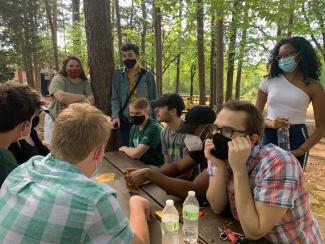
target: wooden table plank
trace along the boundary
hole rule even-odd
[[[207,243],[226,243],[219,239],[219,233],[218,226],[222,229],[229,228],[236,232],[243,233],[239,222],[233,219],[225,217],[221,215],[217,215],[213,213],[210,207],[205,207],[201,209],[204,214],[199,220],[199,236],[201,240]],[[109,161],[113,166],[121,172],[123,172],[126,168],[139,167],[137,168],[149,167],[146,165],[140,161],[131,159],[121,152],[109,152],[105,154],[105,159]],[[147,184],[142,186],[141,185],[141,190],[152,198],[159,205],[163,208],[167,199],[173,199],[176,205],[181,206],[182,204],[182,200],[174,196],[167,194],[164,190],[157,186],[153,184]],[[263,244],[272,243],[265,239],[262,239],[257,241],[253,241],[250,243],[259,243]]]

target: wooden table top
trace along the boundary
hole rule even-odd
[[[111,172],[115,174],[115,179],[107,184],[111,186],[118,192],[118,200],[127,215],[129,215],[129,211],[128,200],[130,195],[125,182],[123,172],[126,168],[132,168],[137,167],[142,168],[144,167],[149,167],[140,161],[131,159],[121,152],[109,152],[105,154],[105,159],[97,175],[107,172]],[[228,218],[221,215],[217,215],[213,213],[210,207],[199,208],[205,214],[199,218],[199,243],[221,243],[226,244],[230,242],[220,240],[219,237],[220,232],[218,228],[225,229],[229,228],[236,232],[243,233],[239,223],[233,219],[228,217]],[[175,196],[169,195],[159,187],[150,183],[141,186],[138,194],[143,196],[150,201],[153,211],[162,210],[164,207],[167,199],[173,199],[176,206],[181,206],[183,201]],[[150,233],[151,243],[161,243],[161,230],[159,221],[153,217],[149,227]],[[257,241],[252,241],[249,243],[272,243],[264,239]],[[184,243],[182,239],[182,231],[180,231],[180,243]]]

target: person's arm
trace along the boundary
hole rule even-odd
[[[95,104],[95,100],[94,95],[90,95],[86,97],[86,101],[91,105],[94,105]]]
[[[324,89],[321,84],[317,83],[316,83],[312,85],[311,86],[311,98],[313,107],[315,123],[315,129],[311,135],[308,138],[298,149],[291,151],[292,154],[297,157],[302,155],[306,153],[309,149],[319,142],[322,137],[323,134],[325,129],[325,112],[324,114],[325,94]]]
[[[119,83],[120,81],[119,76],[121,71],[119,70],[115,70],[113,73],[112,82],[112,87],[111,102],[111,106],[112,114],[111,115],[112,119],[118,118],[121,107],[122,106],[120,102],[121,98],[120,99]]]
[[[149,244],[150,242],[149,231],[147,220],[148,221],[150,217],[150,204],[147,200],[140,196],[135,196],[131,197],[129,202],[130,210],[130,224],[134,232],[134,237],[132,241],[132,244]]]
[[[119,148],[119,151],[123,152],[128,156],[133,159],[139,160],[150,148],[149,146],[142,144],[140,144],[136,147],[129,147],[123,146]]]
[[[215,150],[214,144],[211,139],[207,139],[205,143],[205,147],[204,152],[207,159],[208,160],[215,165],[216,169],[216,174],[209,177],[209,185],[206,193],[206,197],[209,203],[211,208],[216,214],[220,214],[225,208],[228,202],[228,198],[226,188],[226,163],[223,161],[217,158],[211,154],[211,150]]]
[[[161,168],[159,168],[159,172],[165,175],[173,177],[176,177],[192,169],[197,163],[196,161],[192,159],[189,155],[185,155],[184,157],[179,160],[175,162],[165,162]]]
[[[88,104],[93,105],[95,104],[95,100],[92,89],[91,85],[89,81],[84,81],[85,83],[85,95],[86,97],[85,102],[90,103]]]
[[[81,94],[75,94],[67,92],[65,92],[62,90],[57,90],[57,91],[53,93],[54,97],[60,102],[66,105],[70,105],[70,104],[84,101],[86,98],[86,96]]]
[[[287,208],[261,202],[254,200],[250,186],[249,177],[246,167],[246,163],[252,149],[252,145],[248,136],[246,137],[237,137],[228,143],[229,149],[229,163],[232,169],[234,176],[235,202],[238,215],[243,231],[248,238],[255,240],[260,238],[271,231],[274,226],[279,223],[287,210]],[[279,174],[278,172],[276,182],[279,189]],[[273,188],[273,195],[278,189]],[[271,170],[277,171],[279,167],[275,168]],[[275,196],[269,196],[267,197],[272,198]],[[264,190],[266,193],[267,189]]]

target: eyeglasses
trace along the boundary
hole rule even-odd
[[[298,52],[296,51],[291,51],[293,52],[284,53],[286,54],[279,55],[275,57],[275,60],[278,61],[284,58],[287,58],[293,56],[297,56],[292,54],[296,54]]]
[[[210,132],[212,134],[220,133],[224,136],[228,138],[230,138],[232,137],[234,132],[241,133],[241,134],[245,134],[245,135],[247,134],[246,131],[238,130],[232,128],[226,127],[221,127],[223,128],[216,127],[218,126],[214,124],[209,126]]]

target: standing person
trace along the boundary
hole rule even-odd
[[[69,105],[73,103],[84,102],[94,105],[95,102],[91,86],[87,79],[82,66],[81,61],[77,57],[73,56],[69,56],[64,59],[62,67],[58,75],[53,78],[51,83],[49,87],[49,93],[51,97],[51,102],[49,108],[49,114],[45,114],[44,131],[44,139],[45,143],[49,145],[51,144],[52,132],[55,120],[61,111]]]
[[[36,109],[40,107],[41,103],[39,94],[28,86],[22,85],[18,83],[6,83],[0,85],[0,157],[0,187],[8,175],[8,174],[18,166],[16,159],[8,149],[9,145],[20,139],[29,137],[32,125],[32,121],[34,117]]]
[[[137,98],[143,97],[148,99],[150,101],[156,99],[157,95],[156,84],[153,74],[148,70],[141,67],[140,60],[139,47],[132,43],[127,43],[121,47],[121,49],[124,67],[114,71],[112,79],[112,99],[111,97],[112,111],[111,128],[118,128],[118,147],[127,146],[129,142],[129,136],[131,125],[129,121],[130,118],[128,108],[129,103],[131,103]],[[153,112],[151,109],[150,113],[150,117],[153,118]]]
[[[150,243],[147,219],[150,213],[150,205],[147,200],[139,196],[134,196],[129,199],[130,211],[130,221],[126,218],[117,200],[116,193],[110,186],[98,183],[89,178],[95,174],[103,159],[106,145],[110,134],[106,116],[98,109],[88,104],[72,104],[57,117],[54,126],[51,153],[45,157],[39,156],[34,157],[14,170],[6,179],[0,190],[0,243],[96,243],[141,244]]]
[[[304,37],[292,37],[278,42],[273,50],[270,62],[270,68],[268,77],[261,81],[256,101],[256,106],[262,111],[264,110],[266,103],[268,107],[265,122],[265,127],[263,141],[263,145],[270,143],[278,145],[277,129],[289,127],[290,143],[291,152],[299,161],[303,169],[305,169],[310,148],[320,141],[325,125],[325,115],[323,112],[323,107],[325,103],[325,97],[323,88],[319,81],[321,66],[315,51],[310,43]],[[316,127],[313,133],[309,137],[305,123],[307,110],[311,101],[312,103]]]
[[[161,126],[156,120],[149,118],[149,101],[145,98],[139,98],[129,105],[130,116],[132,125],[130,133],[129,143],[129,147],[123,146],[118,149],[123,152],[127,155],[133,159],[139,159],[146,164],[158,166],[162,165],[164,161],[162,153],[160,136],[161,130]]]
[[[253,104],[243,101],[228,101],[222,108],[216,118],[213,140],[207,139],[205,145],[205,155],[208,160],[215,168],[209,178],[209,185],[206,196],[214,213],[220,214],[225,208],[229,204],[234,218],[239,221],[246,237],[254,240],[264,237],[275,243],[323,243],[322,236],[316,219],[311,212],[308,193],[305,184],[303,171],[295,157],[290,153],[272,144],[261,146],[260,141],[263,131],[264,118],[262,114]]]

